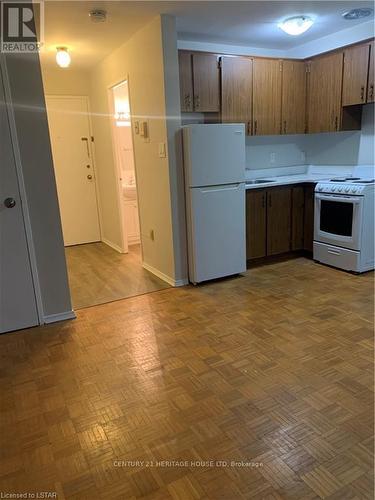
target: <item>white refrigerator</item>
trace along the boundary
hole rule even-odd
[[[245,197],[245,129],[243,124],[194,124],[183,127],[183,140],[188,240],[189,279],[194,284],[213,279],[240,273],[246,271]]]

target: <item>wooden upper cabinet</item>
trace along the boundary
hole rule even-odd
[[[332,54],[317,57],[309,62],[308,83],[308,132],[312,133],[336,131],[340,129],[341,111],[342,78],[343,62],[343,53],[340,52]]]
[[[304,61],[298,61],[284,60],[282,74],[282,126],[281,130],[283,134],[299,134],[305,132],[306,124],[306,65]]]
[[[367,93],[367,85],[370,45],[368,44],[345,48],[344,55],[343,85],[342,98],[342,106],[348,106],[366,103]]]
[[[369,61],[368,82],[367,101],[368,103],[373,102],[375,101],[374,96],[374,61],[375,57],[374,48],[374,42],[371,42],[370,47]]]
[[[193,59],[193,75],[194,97],[194,111],[203,112],[220,112],[219,71],[218,57],[214,54],[194,53],[192,57]]]
[[[252,108],[252,59],[241,57],[233,57],[225,56],[221,58],[221,66],[222,118],[222,122],[237,123],[244,123],[248,134],[251,134]]]
[[[269,135],[280,134],[281,118],[281,81],[282,83],[281,61],[272,59],[255,58],[253,61],[253,135]]]
[[[192,53],[184,51],[179,51],[178,55],[179,57],[179,74],[180,92],[181,112],[193,112],[193,85],[192,62]]]

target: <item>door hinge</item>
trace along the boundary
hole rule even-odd
[[[282,61],[279,61],[279,69],[281,73],[282,71]]]
[[[306,73],[310,73],[310,63],[307,63],[306,66]]]

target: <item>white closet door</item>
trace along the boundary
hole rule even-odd
[[[21,202],[7,111],[5,103],[3,80],[0,76],[0,333],[34,326],[39,323],[27,243]]]

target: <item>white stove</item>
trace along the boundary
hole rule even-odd
[[[374,269],[374,212],[375,178],[357,177],[336,177],[328,181],[320,182],[316,185],[315,192],[314,254],[314,260],[342,269],[359,273]]]

